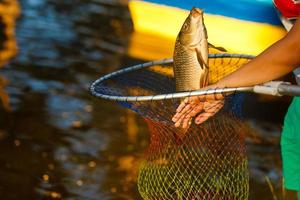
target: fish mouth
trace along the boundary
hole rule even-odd
[[[193,7],[191,11],[192,18],[193,17],[195,18],[201,16],[203,14],[203,10],[199,9],[200,8]]]

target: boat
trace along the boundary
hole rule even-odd
[[[130,0],[129,7],[134,26],[134,30],[128,51],[131,56],[146,60],[159,59],[172,56],[175,40],[183,22],[187,16],[190,9],[195,6],[204,10],[204,19],[208,32],[208,41],[216,46],[224,47],[230,53],[236,53],[252,55],[257,55],[286,34],[286,32],[278,18],[276,10],[273,5],[272,0],[236,0],[231,3],[226,0],[215,0],[211,1],[203,0],[191,0],[187,1],[179,0]]]

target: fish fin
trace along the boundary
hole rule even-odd
[[[208,43],[209,48],[213,48],[223,52],[227,52],[227,50],[225,48],[221,47],[217,47],[210,43]]]
[[[203,64],[205,68],[208,68],[208,66],[206,62],[205,62],[199,49],[197,47],[196,49],[197,55],[197,59],[202,69],[203,69]]]
[[[197,55],[197,59],[199,63],[201,68],[205,71],[205,74],[202,74],[202,77],[200,79],[200,88],[208,85],[208,72],[209,70],[208,63],[205,62],[199,49],[197,47],[196,49]]]
[[[206,40],[207,38],[208,40],[208,35],[206,27],[203,22],[203,27]]]
[[[204,76],[204,78],[202,82],[201,84],[200,82],[200,87],[204,87],[208,85],[209,83],[209,79],[208,75],[209,77],[208,71],[208,69],[203,76]]]

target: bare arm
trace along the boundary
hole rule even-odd
[[[251,86],[273,80],[282,76],[290,72],[294,69],[300,66],[300,21],[299,17],[295,24],[288,34],[283,38],[271,46],[247,64],[242,67],[236,71],[220,80],[215,86],[218,87],[234,87]]]
[[[294,26],[286,36],[271,46],[247,64],[246,64],[236,71],[225,77],[215,84],[208,86],[207,88],[239,87],[256,85],[276,79],[290,72],[300,66],[300,16]],[[208,99],[203,101],[198,97],[194,97],[186,98],[177,109],[176,113],[172,119],[174,122],[176,127],[182,126],[184,128],[188,127],[191,119],[196,116],[195,123],[200,124],[212,116],[222,108],[223,102],[217,95],[213,95],[211,100],[216,100],[211,102]],[[205,108],[205,103],[209,106]]]

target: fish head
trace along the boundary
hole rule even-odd
[[[178,38],[183,45],[189,45],[194,46],[198,44],[196,43],[200,43],[201,39],[203,36],[203,30],[205,29],[203,19],[203,10],[194,7],[190,12],[183,25],[178,36],[180,37]]]

